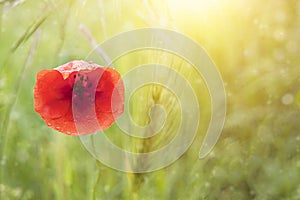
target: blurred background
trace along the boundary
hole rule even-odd
[[[271,1],[247,0],[166,0],[162,1],[148,0],[91,0],[75,1],[43,0],[39,1],[27,0],[0,0],[0,181],[0,199],[146,199],[255,199],[259,200],[278,199],[296,200],[300,198],[300,41],[300,0],[275,0]],[[65,135],[48,128],[33,108],[33,89],[37,72],[42,69],[50,69],[75,59],[86,59],[93,50],[93,42],[100,43],[113,36],[122,32],[144,27],[156,27],[177,31],[194,40],[205,49],[217,66],[223,79],[227,96],[227,109],[226,120],[221,137],[211,153],[203,159],[198,159],[198,153],[211,116],[210,109],[210,97],[204,82],[191,66],[179,57],[159,50],[145,50],[133,52],[114,61],[113,66],[122,74],[141,64],[156,62],[169,66],[177,71],[188,80],[197,93],[201,115],[198,133],[191,147],[178,161],[167,167],[154,172],[142,174],[133,174],[120,172],[105,166],[91,156],[81,143],[79,138]],[[114,125],[104,133],[115,143],[125,149],[135,152],[149,152],[164,146],[175,136],[181,113],[175,96],[163,87],[150,85],[142,88],[135,93],[130,101],[132,119],[142,125],[149,123],[148,109],[151,105],[158,104],[164,105],[168,115],[165,126],[159,136],[145,140],[139,140],[122,135]]]

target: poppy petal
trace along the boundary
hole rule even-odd
[[[37,74],[37,82],[34,91],[35,105],[34,105],[36,112],[40,113],[44,118],[58,118],[64,116],[68,111],[71,104],[70,97],[71,88],[68,83],[64,80],[62,76],[58,71],[54,70],[43,70]]]
[[[34,90],[34,109],[44,119],[48,126],[61,132],[70,135],[78,135],[91,134],[109,128],[112,124],[124,111],[124,86],[119,73],[111,68],[104,68],[92,62],[78,61],[72,61],[52,70],[42,70],[37,75],[37,81]]]

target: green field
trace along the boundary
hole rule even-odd
[[[249,200],[272,200],[277,199],[300,200],[300,0],[276,0],[270,1],[248,0],[186,0],[143,1],[133,0],[85,0],[81,1],[63,0],[0,0],[0,177],[0,199],[41,200],[126,199],[131,200],[174,199],[179,200],[218,199]],[[48,128],[46,124],[33,108],[33,89],[36,79],[36,74],[43,69],[51,69],[73,60],[91,60],[101,56],[94,53],[94,43],[99,44],[113,36],[131,30],[149,27],[166,29],[176,31],[195,41],[204,48],[216,65],[223,79],[227,97],[227,110],[225,124],[220,138],[210,154],[203,159],[199,159],[198,154],[211,117],[211,108],[210,95],[204,80],[191,65],[177,55],[159,49],[145,49],[131,52],[113,61],[113,66],[123,75],[141,64],[154,63],[168,66],[176,71],[190,83],[198,99],[200,115],[200,122],[191,119],[190,123],[198,123],[197,135],[187,152],[171,165],[150,173],[127,173],[112,169],[97,160],[87,151],[78,137],[69,136]],[[156,104],[163,105],[168,115],[159,135],[145,140],[133,138],[121,133],[116,124],[104,132],[114,143],[123,149],[139,153],[154,151],[168,144],[175,136],[181,120],[189,116],[187,112],[180,112],[180,104],[178,98],[170,91],[161,85],[150,84],[139,88],[132,96],[128,104],[132,119],[141,126],[149,124],[150,120],[148,113],[150,107]],[[173,78],[157,70],[158,77],[165,82]],[[154,118],[159,120],[160,115],[154,113]]]

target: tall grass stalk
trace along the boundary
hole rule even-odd
[[[19,92],[23,82],[24,81],[27,74],[28,69],[31,67],[32,62],[37,46],[40,36],[40,30],[36,29],[34,36],[32,38],[32,44],[28,53],[27,59],[26,60],[23,66],[19,76],[20,77],[16,83],[15,90],[15,95],[16,95],[13,101],[7,106],[6,110],[6,114],[3,121],[1,131],[1,137],[0,141],[1,145],[1,160],[4,159],[6,151],[7,143],[8,140],[11,135],[7,135],[10,127],[10,120],[12,111],[17,101],[19,96]],[[3,173],[4,168],[2,166],[0,172],[1,171],[0,177],[2,180],[4,171]]]

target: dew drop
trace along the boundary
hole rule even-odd
[[[290,53],[297,53],[299,49],[298,45],[296,44],[298,43],[293,40],[291,40],[287,42],[286,45],[286,50]]]
[[[297,166],[298,168],[300,167],[300,161],[297,161]],[[300,190],[299,190],[300,191]],[[300,192],[299,192],[300,193]]]
[[[267,24],[260,23],[262,24],[259,25],[259,29],[263,31],[269,29],[269,25]]]
[[[205,187],[210,187],[210,183],[209,182],[205,182],[204,186],[205,184]]]
[[[55,128],[58,130],[61,128],[58,126]]]
[[[72,68],[73,69],[77,69],[79,67],[77,65],[73,65]]]
[[[15,112],[11,112],[11,119],[16,120],[20,118],[20,114],[18,112],[14,111]]]
[[[285,13],[281,11],[276,11],[274,16],[275,20],[279,23],[285,23],[285,22],[287,18],[286,14]]]
[[[275,49],[273,53],[273,56],[275,60],[280,61],[284,60],[285,59],[285,55],[283,50],[281,49]]]
[[[281,100],[284,105],[288,105],[292,104],[294,100],[294,96],[292,94],[288,93],[284,95],[281,99]]]
[[[4,156],[1,161],[0,163],[3,167],[6,163],[6,156]]]
[[[5,86],[5,84],[6,82],[4,78],[1,78],[0,81],[0,88],[6,87]]]
[[[110,186],[109,185],[105,185],[104,190],[106,192],[108,192],[110,190]]]
[[[286,34],[284,30],[280,29],[276,30],[275,30],[273,34],[274,39],[278,41],[279,42],[281,42],[285,40],[286,38]]]
[[[253,23],[254,25],[258,25],[259,21],[259,20],[255,18],[253,21]]]

